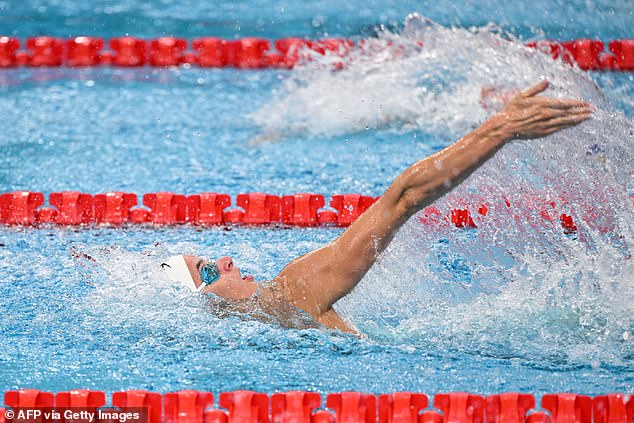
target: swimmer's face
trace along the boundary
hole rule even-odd
[[[215,261],[220,273],[220,278],[211,284],[205,287],[202,292],[208,292],[229,299],[243,299],[247,298],[253,294],[258,287],[252,276],[242,276],[239,268],[235,267],[232,257],[225,256],[220,258]],[[185,261],[196,285],[198,287],[202,284],[202,280],[200,272],[201,267],[209,261],[202,258],[194,256],[184,256]]]

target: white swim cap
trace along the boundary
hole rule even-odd
[[[182,283],[180,284],[194,292],[198,291],[198,290],[187,265],[183,255],[177,255],[171,257],[160,265],[167,273],[171,281]],[[203,288],[205,284],[201,284]]]

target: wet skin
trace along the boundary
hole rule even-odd
[[[252,276],[242,276],[239,268],[235,267],[232,257],[225,256],[217,259],[216,264],[220,273],[220,278],[216,281],[204,288],[202,292],[209,292],[227,299],[234,300],[239,300],[248,298],[256,292],[258,285]],[[200,272],[201,267],[208,262],[204,259],[197,256],[185,255],[185,261],[197,287],[199,287],[202,283]]]
[[[211,293],[230,300],[244,300],[250,298],[257,290],[259,285],[252,276],[243,276],[231,257],[224,256],[215,261],[220,273],[220,278],[203,289],[202,292]],[[281,298],[290,305],[294,305],[293,295],[284,283],[276,279],[269,284],[262,284],[260,294],[264,305],[279,309],[279,299]],[[359,334],[356,330],[342,319],[333,309],[320,316],[311,316],[320,323],[328,327],[350,333]],[[208,262],[206,259],[191,255],[184,255],[185,261],[195,283],[198,288],[202,282],[200,271],[201,267]]]
[[[261,288],[262,299],[275,307],[281,298],[289,304],[306,312],[315,320],[328,327],[352,333],[357,331],[337,315],[332,306],[353,290],[387,246],[401,226],[413,215],[456,187],[512,139],[536,139],[579,124],[591,117],[591,105],[576,99],[557,99],[539,95],[549,86],[546,80],[514,95],[502,110],[473,131],[443,150],[413,164],[397,177],[380,198],[337,238],[325,246],[310,252],[292,261],[268,284]],[[247,299],[257,291],[258,285],[251,277],[243,277],[230,257],[222,257],[216,261],[221,275],[220,279],[203,290],[228,299],[237,300]],[[201,284],[200,271],[201,259],[188,255],[186,261],[196,284]]]

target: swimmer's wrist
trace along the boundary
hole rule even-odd
[[[495,145],[499,145],[500,146],[514,138],[514,134],[510,127],[508,120],[505,115],[499,113],[493,116],[485,122],[478,128],[474,131],[476,135],[486,140]]]

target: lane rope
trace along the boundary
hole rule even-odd
[[[325,195],[313,193],[300,193],[280,196],[266,193],[246,193],[237,195],[234,203],[228,194],[209,192],[187,195],[168,192],[144,193],[139,206],[137,193],[111,192],[95,195],[74,191],[54,192],[49,194],[47,204],[43,193],[30,191],[16,191],[0,194],[0,224],[11,226],[70,225],[103,225],[114,226],[130,224],[161,225],[281,225],[297,227],[332,226],[347,227],[375,202],[379,197],[350,193],[331,195],[327,206]],[[582,217],[572,212],[568,201],[564,197],[552,198],[535,194],[527,194],[518,199],[510,200],[503,198],[496,200],[473,195],[469,198],[452,199],[452,204],[460,205],[445,212],[433,206],[425,208],[418,218],[422,224],[439,225],[448,224],[460,228],[476,228],[486,220],[494,207],[513,209],[513,217],[517,220],[531,221],[535,215],[545,224],[558,222],[566,233],[577,232],[577,222],[581,219],[587,222],[596,220],[600,213],[597,209],[585,210]]]
[[[79,36],[68,39],[45,36],[27,38],[24,43],[15,37],[0,36],[0,68],[9,68],[18,66],[37,67],[57,67],[62,66],[77,67],[100,66],[135,67],[145,66],[162,67],[176,66],[227,67],[250,69],[275,68],[292,68],[301,60],[309,60],[316,55],[335,55],[344,58],[356,46],[363,48],[364,39],[357,43],[347,38],[330,38],[315,40],[293,37],[274,40],[253,37],[230,40],[214,37],[195,38],[190,42],[184,38],[168,37],[145,39],[130,36],[116,37],[108,39],[86,36]],[[611,40],[607,43],[593,39],[578,39],[564,42],[549,40],[528,42],[526,46],[550,55],[555,59],[561,58],[566,64],[575,65],[584,70],[634,71],[634,39]],[[343,61],[333,66],[338,70],[345,66]],[[103,50],[107,44],[109,50]]]
[[[327,394],[324,399],[318,392],[293,391],[268,394],[245,390],[222,392],[216,398],[210,391],[184,390],[162,394],[140,390],[114,392],[108,405],[105,392],[96,390],[76,390],[55,393],[29,389],[5,392],[4,401],[8,408],[0,408],[0,421],[49,422],[60,420],[70,423],[82,423],[88,421],[125,421],[131,423],[180,423],[275,422],[290,421],[320,423],[348,422],[371,423],[382,422],[440,423],[448,418],[453,422],[526,422],[530,423],[597,422],[631,422],[634,411],[634,400],[630,395],[615,393],[591,397],[574,393],[544,394],[541,398],[541,408],[532,393],[503,393],[486,396],[465,392],[439,393],[433,396],[415,392],[397,392],[379,395],[353,391]]]

